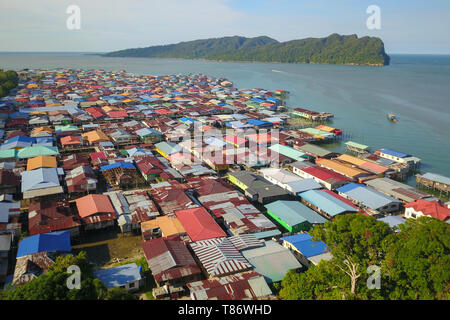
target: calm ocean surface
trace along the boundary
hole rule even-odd
[[[391,148],[405,153],[409,153],[422,159],[422,172],[432,172],[450,176],[450,56],[434,55],[391,55],[391,65],[383,67],[321,65],[304,65],[261,63],[242,63],[216,62],[174,59],[122,58],[104,58],[97,56],[73,53],[0,53],[0,68],[7,69],[38,68],[44,69],[59,67],[87,69],[122,70],[136,74],[159,75],[201,73],[212,76],[228,78],[239,89],[250,88],[283,89],[291,92],[286,104],[290,107],[309,107],[314,110],[335,113],[335,118],[331,126],[337,127],[352,135],[352,140],[368,145],[374,150],[378,148]],[[386,115],[391,112],[395,113],[399,119],[398,124],[388,121]],[[344,151],[342,142],[327,147],[337,151]]]

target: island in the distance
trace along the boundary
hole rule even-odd
[[[384,66],[389,64],[390,58],[385,52],[383,42],[380,38],[367,36],[359,38],[355,35],[346,35],[333,34],[324,38],[310,38],[281,42],[266,36],[250,38],[235,36],[182,42],[175,44],[154,46],[121,50],[102,54],[105,57],[133,57],[166,58],[201,59],[221,61],[239,61],[262,62],[329,64]]]

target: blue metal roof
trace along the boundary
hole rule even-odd
[[[407,154],[390,149],[381,149],[380,151],[382,152],[396,157],[403,158],[408,156],[408,154]]]
[[[307,179],[304,179],[296,181],[289,182],[285,183],[290,186],[293,191],[297,194],[310,190],[323,188],[323,186],[311,178]]]
[[[22,178],[21,191],[23,192],[32,190],[56,187],[60,186],[58,175],[57,168],[39,168],[34,170],[24,171],[21,174]]]
[[[386,223],[392,228],[397,226],[400,224],[404,223],[407,220],[403,218],[398,216],[388,216],[381,218],[380,218],[376,220],[382,221]]]
[[[126,162],[117,162],[115,163],[103,166],[100,167],[101,171],[103,171],[111,169],[120,167],[126,169],[135,169],[135,167],[132,163]]]
[[[301,253],[307,258],[321,254],[329,252],[327,245],[321,241],[317,241],[313,240],[311,236],[307,233],[302,233],[296,235],[288,236],[281,238],[281,239],[290,243]]]
[[[343,193],[367,207],[376,210],[393,202],[401,202],[395,199],[380,192],[367,186],[361,184],[355,183],[350,183],[348,184],[336,189],[339,192]]]
[[[17,258],[31,254],[47,251],[48,252],[53,252],[57,251],[64,252],[70,252],[71,250],[70,231],[67,230],[63,231],[58,231],[49,233],[45,233],[32,236],[26,238],[20,241],[18,248]]]
[[[94,273],[94,276],[104,283],[107,288],[115,287],[119,287],[135,281],[141,280],[141,277],[138,266],[134,263],[124,265],[120,266],[102,270],[100,270]]]
[[[274,124],[268,121],[261,120],[255,119],[249,119],[251,120],[247,120],[247,124],[248,123],[252,125],[259,126],[271,126]]]
[[[438,174],[430,173],[425,173],[425,174],[421,176],[426,179],[427,179],[445,184],[450,185],[450,178]]]
[[[193,122],[198,121],[194,119],[189,117],[181,117],[178,119],[180,122],[187,123],[195,123]]]
[[[342,213],[347,212],[356,212],[357,210],[346,203],[333,196],[322,190],[309,190],[298,195],[303,198],[320,209],[326,213],[331,216],[335,216]]]

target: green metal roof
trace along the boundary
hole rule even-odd
[[[353,147],[359,149],[365,150],[370,147],[369,146],[357,143],[352,141],[349,141],[345,143],[348,146]]]
[[[265,280],[269,283],[277,282],[282,280],[287,272],[292,269],[296,269],[301,267],[300,263],[290,251],[290,250],[271,240],[265,242],[265,246],[242,251],[243,256],[254,266],[254,271],[255,271],[264,276]]]
[[[266,205],[264,206],[275,215],[277,216],[287,224],[292,227],[302,223],[306,221],[312,224],[325,223],[327,220],[317,213],[305,205],[298,201],[279,200]]]
[[[300,129],[300,131],[308,133],[314,135],[316,135],[324,137],[329,137],[334,136],[334,134],[314,128],[303,128],[305,129]]]
[[[10,149],[6,150],[0,150],[0,158],[13,158],[17,157],[17,155],[18,151],[15,149]]]
[[[57,147],[51,146],[33,146],[31,147],[27,147],[20,150],[19,151],[17,155],[18,158],[30,158],[40,156],[48,156],[59,155],[59,153]]]
[[[333,152],[324,148],[311,144],[306,144],[298,147],[300,150],[305,152],[308,153],[319,156],[319,157],[323,157]]]
[[[184,150],[178,145],[172,142],[168,142],[165,141],[154,144],[156,145],[154,146],[163,152],[167,155],[170,155],[174,153],[181,152]]]
[[[73,125],[66,125],[60,126],[62,125],[56,125],[55,127],[55,131],[63,131],[61,132],[70,131],[77,131],[78,129],[78,127]]]

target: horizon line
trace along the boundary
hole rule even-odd
[[[52,53],[56,54],[67,53],[73,53],[98,54],[102,54],[117,51],[124,50],[122,49],[118,49],[120,50],[106,51],[101,51],[103,52],[97,51],[0,51],[0,54],[5,53],[18,53],[23,54],[42,53]],[[389,54],[398,55],[450,55],[450,52],[446,53],[426,52],[425,53],[421,52],[386,52],[386,54],[391,55]]]

